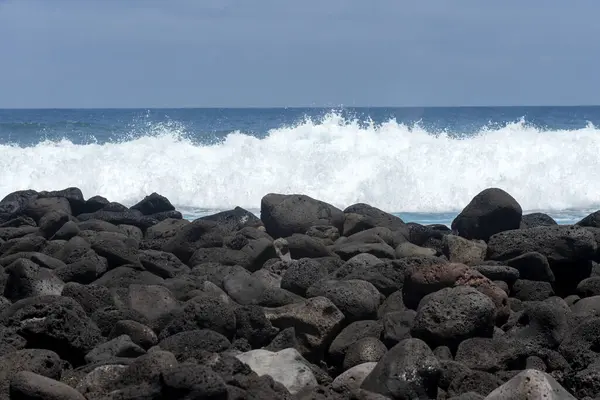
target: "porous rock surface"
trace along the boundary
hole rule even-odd
[[[343,209],[301,194],[267,194],[261,201],[261,219],[240,207],[186,222],[166,197],[153,192],[130,208],[95,195],[87,200],[78,188],[48,191],[24,190],[9,194],[0,201],[0,399],[104,400],[279,399],[315,400],[370,399],[592,399],[600,397],[600,294],[597,214],[593,214],[573,226],[558,225],[546,215],[524,215],[516,199],[500,189],[490,188],[476,195],[455,220],[451,227],[411,223],[362,202]]]

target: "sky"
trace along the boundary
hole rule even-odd
[[[493,1],[471,0],[163,0],[0,0],[0,108],[270,107],[327,106],[587,105],[600,104],[600,0],[511,0]]]

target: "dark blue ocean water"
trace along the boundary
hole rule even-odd
[[[506,124],[525,120],[527,124],[545,130],[574,130],[584,128],[589,124],[600,126],[600,106],[582,107],[451,107],[421,108],[342,108],[338,109],[310,108],[232,109],[104,109],[12,110],[0,109],[0,140],[2,144],[13,143],[26,146],[34,145],[45,139],[58,140],[65,138],[77,144],[112,142],[156,133],[155,127],[160,124],[176,126],[184,130],[186,136],[198,143],[213,143],[234,131],[239,131],[262,138],[271,130],[300,124],[308,118],[319,121],[333,112],[347,120],[357,120],[366,125],[371,121],[378,124],[394,119],[399,123],[411,126],[418,124],[429,132],[436,133],[445,132],[458,136],[474,134],[484,129],[503,128]]]
[[[168,197],[191,218],[238,205],[258,212],[261,197],[268,192],[304,193],[343,208],[355,202],[367,202],[409,220],[428,223],[447,223],[482,189],[493,186],[505,189],[517,199],[526,211],[546,211],[562,222],[572,222],[600,207],[600,187],[596,186],[600,173],[600,107],[466,107],[462,108],[218,109],[22,110],[0,110],[0,197],[16,190],[29,188],[50,190],[78,185],[86,196],[101,195],[128,205],[154,190]]]

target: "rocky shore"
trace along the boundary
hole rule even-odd
[[[164,196],[154,193],[129,208],[98,196],[86,199],[77,187],[58,191],[17,191],[0,202],[0,399],[98,400],[153,399],[238,399],[359,400],[408,399],[600,399],[600,232],[600,211],[571,226],[559,225],[545,214],[524,215],[517,201],[501,189],[488,189],[475,196],[449,227],[405,223],[399,218],[363,203],[342,210],[304,195],[267,194],[261,201],[261,218],[239,208],[187,222]]]

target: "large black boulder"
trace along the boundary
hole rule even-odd
[[[261,201],[261,218],[267,231],[273,238],[286,237],[296,233],[305,234],[310,227],[318,225],[330,225],[338,228],[341,232],[344,222],[344,213],[336,207],[322,201],[314,199],[308,196],[295,194],[289,195],[271,193],[263,197]]]
[[[413,337],[419,338],[430,344],[433,348],[439,346],[447,346],[454,349],[464,340],[473,337],[492,337],[496,315],[495,305],[489,297],[475,289],[467,286],[458,286],[437,291],[424,297],[420,302],[411,332]]]
[[[477,194],[455,219],[452,223],[451,228],[467,239],[482,239],[487,241],[494,234],[508,230],[518,229],[520,225],[522,216],[522,211],[521,207],[513,197],[501,189],[495,188],[489,188]]]

